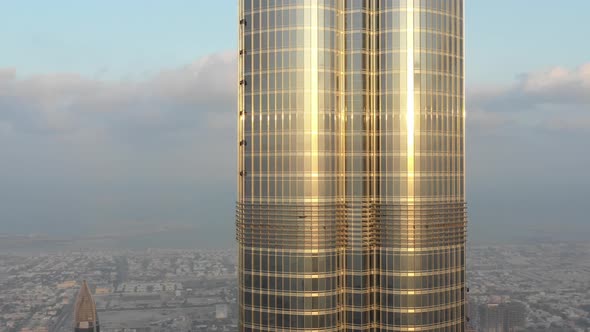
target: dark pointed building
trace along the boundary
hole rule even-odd
[[[100,331],[97,313],[96,310],[96,306],[87,282],[84,280],[77,297],[75,305],[74,328],[74,332],[98,332]]]

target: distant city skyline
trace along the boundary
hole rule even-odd
[[[229,332],[237,332],[237,309],[236,250],[159,249],[139,250],[87,247],[77,245],[70,249],[13,255],[0,248],[0,317],[0,331],[25,332],[71,332],[75,300],[80,286],[77,281],[86,279],[96,290],[94,295],[100,317],[101,331],[118,332],[124,328],[141,328],[150,332],[173,332],[184,331],[209,332],[214,325]],[[525,318],[524,322],[513,321],[529,332],[574,331],[590,327],[590,294],[586,291],[590,278],[590,245],[587,240],[577,243],[542,243],[536,241],[513,245],[489,245],[472,247],[467,258],[469,287],[470,321],[480,328],[485,326],[487,305],[500,302],[514,304],[522,309],[506,311],[510,316]],[[227,319],[218,319],[217,304],[226,304],[229,310]],[[189,308],[181,304],[186,302],[197,306]],[[13,275],[9,278],[3,278],[8,270]],[[184,281],[173,283],[171,279]]]
[[[0,233],[17,234],[43,233],[72,235],[105,233],[139,224],[202,225],[223,235],[232,229],[235,163],[234,135],[219,136],[219,132],[234,132],[235,71],[237,55],[235,51],[237,9],[233,0],[212,1],[126,2],[104,1],[84,5],[63,0],[49,3],[36,3],[32,11],[28,1],[5,3],[0,19],[9,28],[0,30],[3,51],[0,57],[0,177]],[[590,167],[590,155],[581,153],[590,137],[589,99],[586,92],[590,86],[589,46],[584,41],[590,29],[583,24],[590,2],[578,0],[559,7],[553,2],[500,0],[495,2],[477,1],[467,4],[466,78],[467,82],[467,193],[473,238],[499,240],[512,237],[560,233],[573,236],[589,233],[584,201],[590,181],[585,171]],[[219,235],[219,241],[231,245],[232,237]],[[535,15],[528,15],[529,8],[535,8]],[[493,17],[502,17],[501,25]]]

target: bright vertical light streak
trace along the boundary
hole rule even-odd
[[[407,78],[407,97],[406,121],[407,133],[407,169],[408,175],[407,192],[409,201],[414,201],[414,154],[415,116],[414,89],[414,0],[407,0],[407,8],[406,17],[407,25],[406,40],[407,62],[406,66]]]
[[[311,27],[310,64],[310,85],[311,119],[311,138],[312,166],[311,173],[318,173],[318,151],[319,153],[318,139],[319,97],[318,68],[319,54],[318,35],[319,31],[318,12],[318,5],[311,5]],[[317,181],[314,181],[314,196],[317,195]]]

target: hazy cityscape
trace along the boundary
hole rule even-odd
[[[158,249],[137,250],[119,249],[70,249],[35,254],[4,250],[0,258],[0,332],[48,331],[63,332],[72,330],[73,301],[82,280],[87,280],[93,290],[102,331],[110,332],[121,331],[237,331],[236,300],[236,250]],[[590,243],[533,243],[510,245],[470,246],[468,257],[469,316],[472,323],[482,331],[500,331],[500,327],[508,331],[590,331]]]
[[[61,332],[72,331],[73,321],[73,301],[83,279],[92,286],[102,331],[235,331],[236,277],[236,263],[235,250],[216,251],[151,249],[142,251],[116,250],[98,250],[86,249],[35,255],[2,255],[0,261],[0,331],[50,331]]]

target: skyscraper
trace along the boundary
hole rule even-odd
[[[74,319],[74,332],[100,332],[98,318],[96,310],[96,306],[87,282],[84,280],[76,299]]]
[[[239,245],[239,325],[241,331],[307,330],[312,331],[465,331],[465,251],[466,215],[464,193],[464,127],[463,0],[239,0],[238,188],[237,217],[237,238]]]

